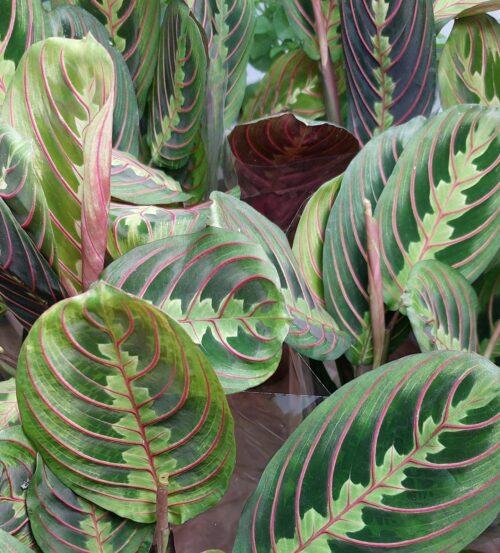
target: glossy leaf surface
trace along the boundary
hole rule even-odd
[[[11,378],[0,382],[0,430],[19,424],[19,413],[17,405],[15,379]]]
[[[419,118],[404,125],[390,129],[369,141],[351,163],[345,173],[339,193],[331,211],[327,224],[323,252],[324,288],[327,309],[340,328],[349,334],[354,341],[347,354],[351,362],[356,365],[370,364],[372,360],[372,335],[368,287],[368,259],[366,245],[366,224],[363,202],[366,198],[374,209],[383,190],[406,144],[413,138],[424,123],[424,118]]]
[[[498,368],[488,361],[474,354],[450,352],[435,352],[407,357],[383,366],[348,383],[323,402],[296,430],[266,468],[256,491],[244,509],[234,552],[357,551],[395,550],[407,553],[418,551],[442,551],[459,552],[495,519],[498,484],[496,477],[498,458],[496,434],[498,430]]]
[[[433,5],[435,21],[439,24],[443,24],[449,20],[459,17],[492,11],[500,9],[500,0],[434,0],[434,7]]]
[[[77,496],[58,479],[38,457],[36,470],[27,492],[27,505],[31,528],[37,543],[44,551],[57,551],[57,553],[72,553],[76,551],[83,553],[116,553],[122,551],[128,553],[149,553],[154,531],[153,525],[141,524],[118,517]]]
[[[479,15],[459,19],[455,23],[448,39],[444,46],[439,63],[439,88],[441,103],[444,109],[456,104],[477,103],[500,107],[500,25],[494,18],[487,15]]]
[[[376,216],[380,225],[385,300],[390,309],[397,309],[412,266],[422,259],[436,259],[457,269],[472,283],[485,270],[498,251],[496,218],[500,199],[498,192],[498,165],[500,109],[466,105],[452,108],[431,119],[403,152],[377,205]]]
[[[425,260],[416,264],[410,273],[405,292],[402,297],[403,304],[422,352],[436,349],[445,350],[461,350],[473,352],[477,350],[477,329],[478,301],[477,296],[473,288],[459,272],[436,260]]]
[[[193,340],[201,345],[218,376],[225,392],[236,392],[255,386],[270,377],[276,369],[281,357],[282,344],[288,332],[288,315],[281,293],[278,274],[261,247],[239,233],[212,228],[197,233],[168,238],[135,249],[113,263],[104,272],[103,277],[107,282],[154,304],[180,323]]]
[[[345,56],[348,86],[350,127],[361,142],[366,143],[371,136],[393,125],[400,125],[418,115],[428,115],[432,108],[435,92],[435,39],[431,0],[376,0],[370,4],[366,2],[360,4],[352,0],[341,0],[342,26],[342,37]]]
[[[337,358],[349,347],[350,341],[346,334],[338,330],[334,322],[311,292],[284,234],[279,228],[247,204],[227,194],[216,192],[210,196],[213,201],[212,212],[212,225],[246,234],[249,240],[258,242],[263,248],[268,258],[273,264],[278,272],[282,291],[289,314],[292,320],[286,342],[300,353],[314,359],[326,360]]]
[[[233,422],[222,389],[206,357],[192,342],[180,326],[163,313],[145,302],[106,285],[99,283],[86,293],[58,303],[39,320],[23,344],[17,371],[18,400],[24,429],[47,465],[61,481],[79,495],[105,509],[138,522],[154,522],[158,484],[168,485],[168,516],[171,523],[182,523],[215,504],[225,492],[234,462]]]
[[[342,173],[359,150],[358,142],[347,130],[328,123],[308,123],[290,114],[285,114],[266,118],[235,127],[229,136],[229,141],[235,160],[235,167],[243,199],[286,232],[309,196],[318,189],[320,185]]]

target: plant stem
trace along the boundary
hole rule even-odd
[[[328,120],[334,123],[341,124],[339,96],[336,78],[334,68],[330,56],[327,35],[328,24],[323,15],[321,5],[321,0],[312,0],[313,7],[316,26],[316,30],[320,55],[320,64],[324,86],[324,93],[326,114]]]
[[[490,339],[484,352],[484,356],[488,359],[490,359],[493,353],[497,343],[500,339],[500,322],[497,322],[493,333]]]
[[[169,538],[170,530],[168,520],[168,488],[166,483],[159,482],[158,485],[156,497],[156,511],[157,519],[154,539],[156,547],[157,553],[167,553],[169,550]]]

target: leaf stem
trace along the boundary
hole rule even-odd
[[[168,519],[168,484],[160,481],[158,484],[156,498],[156,513],[157,519],[154,539],[157,553],[168,553],[169,547],[170,529]]]
[[[330,56],[327,35],[327,23],[322,12],[321,0],[312,0],[313,7],[316,26],[316,30],[320,55],[320,64],[324,86],[324,94],[326,114],[328,120],[334,123],[341,124],[340,106],[338,88],[334,68]]]

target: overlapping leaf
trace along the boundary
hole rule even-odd
[[[0,529],[0,543],[2,544],[3,550],[7,553],[32,553],[33,550],[6,532]]]
[[[234,464],[233,424],[223,391],[206,357],[177,323],[151,305],[100,282],[84,294],[58,303],[36,323],[23,345],[17,371],[17,394],[24,430],[51,471],[78,495],[116,514],[140,522],[154,522],[158,487],[166,485],[168,492],[168,515],[171,523],[182,523],[215,504],[225,492]]]
[[[161,171],[152,168],[141,163],[133,156],[117,150],[113,150],[111,162],[111,197],[117,200],[136,205],[163,205],[176,204],[190,199],[190,194],[183,192],[180,184],[175,180]]]
[[[350,382],[324,401],[296,430],[268,465],[254,494],[244,509],[234,549],[234,553],[280,551],[295,553],[303,551],[459,551],[483,531],[496,518],[499,487],[497,478],[498,456],[497,445],[499,396],[498,367],[473,353],[434,352],[407,357],[381,367]]]
[[[363,200],[368,199],[373,210],[406,144],[413,138],[424,123],[424,118],[418,118],[406,124],[387,130],[367,143],[351,163],[345,173],[339,193],[331,211],[326,229],[323,253],[324,286],[327,309],[340,328],[355,339],[347,354],[351,362],[356,365],[366,365],[371,363],[373,353],[368,286],[368,258],[366,248],[366,226]]]
[[[133,83],[127,66],[122,56],[110,43],[110,38],[108,32],[98,20],[85,10],[76,6],[60,6],[48,14],[49,24],[53,35],[79,39],[84,38],[89,32],[104,47],[112,58],[115,72],[115,90],[113,120],[113,148],[137,155],[139,151],[139,113]]]
[[[0,430],[19,424],[19,413],[17,405],[15,379],[12,378],[7,380],[0,382]]]
[[[118,2],[114,0],[75,0],[79,5],[97,18],[106,28],[113,44],[122,55],[126,62],[133,81],[139,107],[141,114],[145,105],[154,74],[155,64],[158,50],[161,16],[161,0],[122,0]]]
[[[90,36],[82,40],[52,38],[37,43],[30,48],[17,69],[2,112],[18,132],[36,142],[33,162],[39,185],[43,190],[50,212],[56,248],[58,275],[69,294],[80,291],[96,278],[102,270],[106,246],[107,214],[109,199],[109,171],[111,156],[112,112],[114,93],[114,75],[112,62],[105,49]]]
[[[440,97],[443,108],[447,108],[455,104],[472,103],[480,103],[486,105],[500,106],[500,26],[493,17],[486,15],[478,15],[457,20],[445,45],[440,59],[438,72]]]
[[[281,292],[278,274],[261,247],[242,234],[214,228],[210,228],[200,232],[161,240],[136,248],[110,265],[102,277],[111,284],[153,303],[182,325],[193,340],[201,345],[227,393],[245,390],[260,383],[273,374],[281,357],[282,344],[288,332],[288,316]]]
[[[376,216],[380,226],[385,302],[392,309],[397,309],[410,272],[414,264],[423,259],[436,259],[457,269],[472,283],[485,270],[498,251],[498,226],[496,222],[499,205],[498,165],[500,109],[465,105],[452,108],[431,119],[414,139],[407,145],[392,174],[377,204]]]
[[[446,23],[448,20],[467,15],[471,15],[500,9],[500,0],[434,0],[433,4],[434,16],[437,23],[442,24]]]
[[[366,1],[360,5],[352,0],[341,0],[342,26],[342,37],[345,56],[348,86],[350,127],[361,142],[366,143],[371,136],[393,125],[399,125],[418,115],[429,115],[433,104],[435,91],[435,43],[432,5],[430,0],[399,0],[395,1],[377,0],[369,5]]]
[[[494,268],[484,273],[474,284],[478,296],[479,304],[478,328],[479,348],[479,352],[491,359],[498,364],[500,357],[500,275],[497,269]]]
[[[84,553],[114,553],[122,551],[129,553],[149,553],[154,531],[153,525],[141,524],[118,517],[77,496],[58,479],[38,457],[36,469],[27,493],[27,506],[31,528],[37,543],[44,551],[57,551],[57,553],[73,553],[77,551]]]
[[[291,114],[283,114],[236,126],[230,134],[229,141],[235,160],[235,167],[243,199],[281,228],[286,231],[310,195],[318,189],[320,185],[343,172],[359,150],[359,146],[354,136],[344,129],[328,123],[305,122]]]
[[[338,330],[333,320],[314,297],[291,250],[286,237],[280,229],[247,204],[228,194],[216,192],[211,195],[212,202],[212,224],[217,227],[241,232],[251,240],[259,243],[278,272],[282,291],[289,314],[292,320],[286,342],[299,352],[311,358],[325,360],[338,358],[349,347],[350,341],[346,334]]]
[[[23,543],[30,545],[32,541],[26,506],[26,490],[35,468],[35,452],[23,433],[20,425],[0,430],[0,529],[15,537]]]
[[[402,300],[416,338],[422,351],[430,351],[434,349],[447,350],[461,350],[473,352],[477,350],[477,329],[478,301],[477,296],[473,288],[459,272],[436,260],[425,260],[417,263],[410,273]]]
[[[173,168],[185,166],[191,154],[200,127],[204,103],[207,74],[207,52],[199,25],[191,14],[187,5],[180,0],[172,0],[169,4],[163,20],[155,75],[149,103],[150,107],[148,136],[153,161],[157,164]]]
[[[108,240],[108,250],[112,257],[116,259],[136,247],[164,238],[198,232],[207,226],[210,214],[210,203],[201,204],[188,208],[173,208],[169,209],[153,206],[126,206],[119,204],[111,204],[110,215],[110,224]]]

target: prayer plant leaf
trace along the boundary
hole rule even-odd
[[[499,370],[492,363],[475,354],[455,352],[434,352],[405,357],[367,373],[343,386],[316,408],[296,430],[268,465],[255,492],[244,508],[233,553],[280,551],[289,553],[339,551],[371,552],[375,551],[430,552],[444,551],[459,552],[493,522],[498,512],[498,446]]]
[[[222,389],[208,360],[177,323],[151,305],[103,283],[98,283],[86,293],[58,303],[35,324],[23,345],[18,364],[17,379],[17,396],[24,430],[51,471],[76,494],[117,515],[139,522],[150,523],[156,519],[156,498],[159,487],[168,487],[168,517],[171,523],[180,524],[213,506],[224,494],[233,469],[235,455],[232,417]]]
[[[372,334],[368,287],[367,242],[365,212],[363,202],[365,198],[370,202],[373,210],[404,148],[424,124],[424,118],[420,117],[398,127],[391,128],[370,140],[350,164],[344,175],[341,187],[329,216],[326,228],[322,262],[324,275],[323,283],[327,310],[340,328],[353,338],[353,344],[346,354],[353,365],[369,365],[373,358]]]
[[[434,0],[433,5],[434,15],[436,23],[441,25],[452,19],[468,15],[483,13],[500,9],[500,0]]]
[[[460,19],[456,21],[441,54],[438,73],[441,104],[445,109],[457,104],[477,103],[500,107],[500,24],[492,17],[484,14]]]
[[[495,267],[482,274],[480,278],[474,283],[474,287],[477,293],[479,302],[478,331],[479,345],[479,352],[498,364],[500,360],[500,274]]]
[[[18,132],[34,142],[33,166],[37,179],[35,186],[40,186],[44,193],[50,214],[56,247],[57,269],[62,283],[69,294],[75,294],[87,287],[102,271],[106,246],[107,221],[109,202],[109,176],[111,160],[112,118],[114,91],[114,73],[112,61],[106,50],[89,34],[85,39],[50,38],[32,45],[22,59],[13,78],[3,109],[3,115]]]
[[[5,553],[33,553],[33,549],[24,544],[17,539],[6,532],[0,529],[0,542]]]
[[[410,273],[402,301],[416,338],[422,351],[441,350],[461,350],[473,352],[477,350],[477,330],[478,300],[475,291],[465,278],[456,270],[436,260],[425,260],[417,263]]]
[[[197,233],[171,237],[136,248],[110,265],[103,274],[103,279],[109,283],[154,304],[178,322],[196,343],[200,344],[215,370],[226,393],[241,391],[261,383],[273,374],[281,358],[282,345],[289,328],[288,315],[281,292],[278,274],[261,247],[240,233],[212,228]]]
[[[350,127],[361,142],[365,143],[375,134],[394,125],[400,125],[418,115],[429,115],[433,106],[435,91],[435,44],[434,25],[431,0],[400,0],[394,1],[380,0],[359,3],[352,0],[341,0],[342,26],[342,36],[346,65],[348,88]]]
[[[498,229],[497,218],[500,199],[498,179],[500,109],[473,105],[462,105],[453,107],[431,119],[405,148],[378,202],[375,215],[380,226],[382,263],[385,302],[391,310],[397,310],[413,264],[425,259],[436,259],[459,270],[470,283],[476,280],[494,258],[498,250]]]
[[[19,412],[17,404],[15,379],[11,378],[0,382],[0,430],[19,424]]]
[[[278,272],[281,288],[291,321],[290,330],[285,341],[300,353],[314,359],[325,360],[335,359],[344,353],[350,344],[350,339],[345,333],[341,332],[310,290],[284,233],[275,225],[247,204],[228,194],[215,192],[210,196],[213,201],[212,210],[212,222],[214,226],[243,233],[250,240],[260,244]]]
[[[137,523],[117,516],[100,508],[75,494],[60,481],[38,456],[35,472],[27,493],[27,505],[31,529],[38,545],[45,551],[53,551],[59,553],[73,553],[77,551],[84,553],[114,553],[118,552],[135,553],[149,553],[153,537],[154,525]]]

